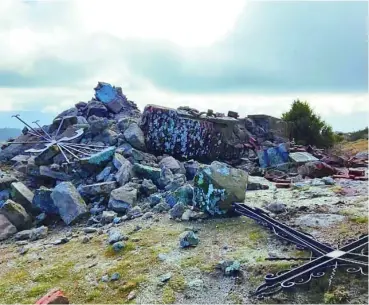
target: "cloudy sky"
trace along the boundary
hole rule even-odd
[[[365,127],[368,120],[368,2],[305,1],[185,0],[115,0],[58,0],[40,1],[0,0],[0,126],[20,127],[10,115],[18,112],[29,121],[39,117],[43,123],[49,123],[56,114],[80,101],[89,101],[94,93],[93,89],[99,80],[121,86],[128,98],[136,102],[141,109],[148,103],[175,107],[187,105],[203,110],[210,108],[217,112],[238,111],[241,116],[260,113],[278,116],[287,110],[294,99],[308,100],[322,116],[335,130],[350,131]]]

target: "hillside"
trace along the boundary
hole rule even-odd
[[[20,129],[12,128],[0,128],[0,141],[5,141],[9,139],[9,138],[16,137],[20,135],[21,131]]]

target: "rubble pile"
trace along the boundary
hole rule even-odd
[[[209,110],[203,113],[187,107],[172,109],[151,105],[146,106],[143,113],[123,93],[121,88],[100,82],[95,89],[95,97],[88,102],[78,102],[74,107],[59,114],[50,125],[35,129],[25,128],[20,136],[1,148],[0,161],[3,170],[0,175],[0,241],[13,236],[21,238],[41,238],[48,231],[45,226],[55,221],[62,221],[69,226],[86,218],[89,229],[98,228],[108,223],[117,223],[140,217],[147,219],[156,213],[168,213],[172,219],[193,220],[228,213],[233,202],[244,202],[245,192],[269,187],[248,181],[249,176],[263,176],[281,187],[289,187],[308,178],[323,178],[332,183],[329,179],[367,179],[365,172],[348,168],[367,167],[368,155],[361,153],[350,159],[344,159],[338,156],[326,156],[323,151],[312,147],[301,147],[287,141],[286,122],[267,116],[251,116],[240,119],[237,113],[230,111],[227,116]],[[50,144],[39,143],[39,133],[49,137]],[[121,242],[115,248],[123,247],[121,241],[113,236],[114,243]],[[63,150],[58,146],[66,142],[70,143]],[[32,231],[34,226],[44,229]],[[186,236],[187,240],[194,240],[193,236]]]

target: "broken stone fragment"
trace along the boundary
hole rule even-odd
[[[18,179],[13,176],[6,174],[0,173],[0,191],[2,191],[10,188],[12,183],[18,181]]]
[[[171,218],[175,219],[179,218],[180,219],[185,211],[187,207],[184,203],[180,202],[177,202],[170,211],[170,214]]]
[[[83,216],[88,212],[87,207],[84,201],[80,195],[77,190],[71,182],[62,182],[55,187],[51,195],[55,205],[58,208],[60,216],[64,222],[68,225],[76,221]]]
[[[167,156],[169,157],[164,157],[159,163],[160,168],[165,168],[163,167],[170,169],[173,174],[178,174],[176,173],[184,174],[185,172],[185,170],[181,163],[171,156]]]
[[[217,265],[217,269],[219,269],[223,271],[224,275],[228,276],[233,275],[239,272],[240,270],[240,262],[238,261],[222,261]]]
[[[5,215],[1,214],[0,215],[0,241],[5,240],[14,235],[17,231],[16,227],[7,219]]]
[[[116,188],[117,183],[114,181],[110,182],[104,182],[88,185],[81,185],[78,189],[80,193],[83,197],[91,197],[102,194],[110,194],[112,190]]]
[[[116,229],[111,229],[108,234],[109,234],[108,239],[109,244],[113,244],[120,241],[124,240],[124,237],[120,231]]]
[[[9,199],[0,207],[0,214],[3,214],[17,229],[18,230],[24,230],[30,228],[32,224],[30,216],[29,216],[24,208],[19,204]]]
[[[136,206],[134,207],[129,210],[128,209],[127,215],[126,215],[128,219],[132,219],[140,217],[143,215],[141,208],[138,206]]]
[[[152,167],[136,163],[135,163],[133,167],[133,171],[135,175],[140,178],[150,179],[154,184],[158,186],[161,173],[161,169],[159,168]]]
[[[124,131],[124,136],[128,143],[132,145],[132,147],[142,151],[146,151],[145,138],[143,133],[139,126],[135,123],[131,123],[128,128]]]
[[[114,131],[110,129],[106,129],[104,130],[96,136],[93,139],[94,142],[101,142],[105,144],[105,145],[109,145],[112,146],[117,144],[118,140],[118,134]]]
[[[115,113],[119,113],[122,109],[124,105],[124,104],[127,100],[125,96],[113,86],[107,83],[99,82],[97,86],[94,90],[95,90],[95,95],[96,99],[104,104],[111,112]]]
[[[89,131],[90,131],[93,136],[95,136],[102,132],[104,130],[108,128],[109,124],[109,122],[107,118],[95,116],[96,115],[93,115],[88,118],[88,122],[90,125]]]
[[[102,182],[107,180],[111,172],[112,168],[111,166],[108,166],[102,170],[96,177],[96,181],[98,182]]]
[[[28,230],[24,230],[19,232],[15,235],[15,239],[20,240],[28,240],[33,241],[44,238],[46,237],[48,232],[48,228],[44,226],[42,226],[40,227]]]
[[[78,123],[77,113],[78,113],[77,109],[76,108],[72,108],[73,112],[68,115],[64,115],[54,119],[53,123],[51,124],[49,128],[49,132],[52,133],[55,131],[57,131],[62,121],[63,121],[59,133],[59,135],[69,127]]]
[[[247,173],[241,170],[233,168],[224,163],[213,161],[210,166],[202,166],[197,173],[194,179],[194,201],[201,210],[210,213],[211,215],[218,214],[223,214],[230,210],[233,202],[244,202],[245,198],[245,193],[247,186],[248,177]]]
[[[94,115],[98,117],[107,117],[108,115],[108,111],[106,107],[100,102],[95,100],[93,100],[89,102],[87,106],[87,115],[88,119],[89,117]]]
[[[32,203],[33,207],[40,210],[48,215],[58,215],[59,211],[54,202],[51,196],[53,190],[43,187],[39,188],[41,189],[36,189],[34,193],[34,195]]]
[[[113,211],[103,211],[101,219],[101,221],[105,224],[113,222],[114,218],[118,217],[117,216],[117,213]]]
[[[38,155],[35,157],[34,161],[35,165],[39,166],[42,165],[48,165],[53,163],[53,158],[59,154],[60,152],[59,147],[58,149],[57,145],[52,145],[46,149]]]
[[[51,167],[42,165],[39,169],[39,175],[43,177],[46,177],[51,178],[57,180],[64,181],[68,181],[72,179],[72,177],[66,173],[58,170],[53,170]]]
[[[124,164],[126,160],[123,156],[124,155],[118,154],[120,153],[115,153],[113,159],[113,163],[116,169],[119,170],[123,164]]]
[[[161,169],[160,176],[160,177],[158,181],[158,185],[161,189],[165,189],[174,179],[174,175],[173,174],[169,168],[164,167]]]
[[[184,165],[186,172],[186,177],[189,181],[193,180],[196,174],[199,167],[199,163],[198,162],[193,160],[190,160],[186,162],[185,161]]]
[[[115,148],[116,149],[113,145],[112,147],[109,147],[95,154],[94,154],[87,158],[82,159],[82,163],[85,162],[89,164],[98,165],[109,162],[112,158],[115,152]]]
[[[32,204],[34,196],[34,193],[25,185],[21,182],[13,182],[11,185],[11,191],[12,197],[15,201],[23,206],[28,213],[31,213],[32,209]]]
[[[115,176],[115,179],[118,181],[119,185],[123,186],[125,184],[130,180],[133,175],[133,170],[132,172],[133,166],[128,160],[123,157],[121,159],[120,157],[121,164],[119,169]]]
[[[180,246],[181,248],[194,247],[198,245],[199,241],[199,239],[196,234],[192,231],[186,231],[181,234],[179,238]]]
[[[116,189],[111,192],[109,201],[108,206],[108,208],[116,212],[121,213],[125,213],[134,206],[136,205],[137,199],[137,189],[129,185],[125,185],[121,187]]]
[[[140,193],[147,197],[157,192],[157,188],[156,185],[153,184],[151,180],[145,179],[144,179],[140,187]]]

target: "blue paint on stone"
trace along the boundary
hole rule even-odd
[[[243,148],[230,144],[225,140],[219,141],[223,136],[219,128],[219,124],[204,120],[182,117],[177,110],[149,105],[144,110],[141,128],[145,135],[146,139],[146,144],[148,151],[157,154],[169,154],[178,158],[206,160],[225,159],[225,160],[239,157]]]
[[[118,95],[116,89],[111,84],[103,83],[102,84],[98,90],[97,89],[95,95],[98,100],[104,103],[108,103],[115,99]]]
[[[102,151],[92,155],[91,157],[87,158],[87,162],[90,164],[99,165],[105,162],[106,162],[110,161],[113,157],[116,148],[114,146],[106,148]]]

